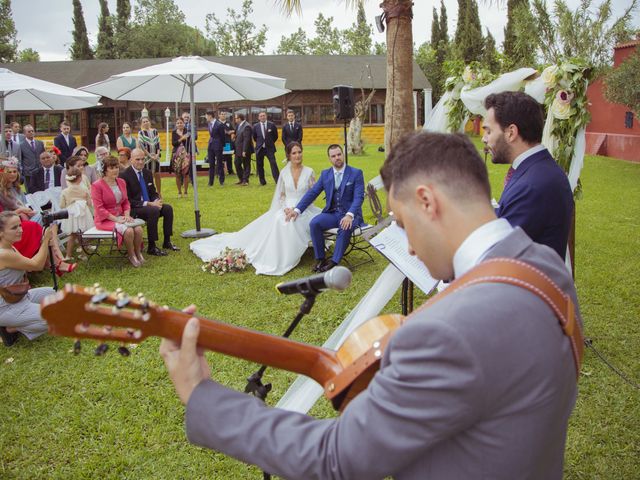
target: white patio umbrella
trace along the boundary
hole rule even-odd
[[[219,102],[243,100],[264,100],[282,95],[290,92],[285,87],[286,79],[271,76],[210,61],[197,56],[175,58],[168,62],[111,76],[109,79],[80,88],[116,100],[159,102],[189,102],[193,129],[196,121],[195,102]],[[182,233],[183,237],[197,238],[212,235],[216,231],[201,228],[198,198],[197,182],[194,182],[194,200],[196,229]],[[195,154],[191,160],[195,179],[196,165]],[[195,138],[191,135],[191,151],[195,153]]]
[[[98,104],[100,96],[90,93],[17,73],[5,68],[0,68],[0,132],[4,136],[5,111],[61,110],[71,110],[90,107]],[[5,143],[3,140],[0,144],[0,151],[5,152]]]

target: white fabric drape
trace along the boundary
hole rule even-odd
[[[462,89],[460,97],[466,107],[472,114],[486,116],[486,110],[484,107],[484,101],[487,96],[494,93],[498,93],[506,91],[518,91],[522,86],[525,79],[537,73],[537,70],[530,68],[521,68],[517,70],[503,74],[493,81],[484,86],[468,90]]]

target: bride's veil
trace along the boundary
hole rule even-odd
[[[274,193],[272,199],[269,211],[281,209],[284,204],[284,200],[286,193],[285,185],[284,180],[285,176],[290,175],[290,164],[288,161],[286,165],[282,170],[281,169]]]

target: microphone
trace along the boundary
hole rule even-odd
[[[341,291],[347,288],[351,284],[352,274],[348,268],[341,266],[337,266],[325,272],[308,277],[278,284],[275,289],[282,294],[291,294],[300,293],[304,295],[311,294],[317,294],[327,289],[331,289]]]

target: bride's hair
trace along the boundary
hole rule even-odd
[[[289,160],[289,156],[292,150],[295,146],[299,147],[301,151],[303,151],[303,147],[300,143],[296,141],[292,141],[286,145],[285,150],[287,161]]]

